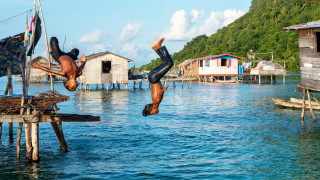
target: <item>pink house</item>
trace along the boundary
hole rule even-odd
[[[212,55],[194,59],[198,61],[199,75],[199,80],[210,81],[210,78],[212,78],[212,81],[217,80],[237,80],[238,76],[238,60],[244,58],[229,54],[223,54],[219,55]]]

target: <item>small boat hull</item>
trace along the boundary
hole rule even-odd
[[[282,107],[294,108],[301,109],[302,109],[303,105],[302,101],[304,100],[300,99],[291,98],[291,100],[289,101],[284,100],[280,99],[272,99],[275,105]],[[311,105],[313,110],[320,110],[320,104],[316,103],[318,102],[311,101]],[[305,102],[305,107],[306,109],[310,109],[309,105],[309,101],[307,99]]]

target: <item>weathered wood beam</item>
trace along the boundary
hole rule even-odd
[[[39,117],[34,115],[0,115],[0,122],[27,122],[31,123],[42,122],[55,122],[59,121],[68,122],[95,122],[100,121],[100,117],[98,116],[85,115],[71,114],[60,114],[56,115],[39,115]],[[39,122],[38,120],[37,118],[39,118]]]

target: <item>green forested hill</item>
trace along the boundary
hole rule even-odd
[[[203,35],[196,37],[186,44],[182,50],[172,55],[175,63],[178,64],[187,59],[201,57],[216,54],[228,53],[243,57],[246,57],[250,49],[257,53],[270,52],[274,52],[274,56],[275,60],[281,60],[286,59],[287,70],[290,72],[299,72],[299,56],[298,37],[297,32],[286,32],[281,29],[284,27],[316,20],[320,19],[320,0],[252,0],[252,3],[249,12],[244,15],[231,24],[218,30],[217,33],[213,34],[210,36]],[[160,59],[155,59],[150,63],[139,68],[150,70],[160,64]],[[270,57],[264,57],[270,59]]]

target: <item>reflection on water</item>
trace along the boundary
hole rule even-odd
[[[158,115],[143,117],[142,110],[146,104],[151,103],[150,91],[145,84],[142,89],[90,91],[82,91],[70,92],[65,90],[61,83],[54,86],[61,94],[70,95],[70,101],[59,104],[60,112],[97,115],[101,117],[101,122],[89,123],[64,123],[64,133],[70,149],[69,153],[63,153],[50,125],[45,123],[40,123],[40,156],[42,161],[38,164],[26,164],[24,157],[25,153],[24,133],[21,144],[21,159],[18,163],[15,158],[15,144],[8,139],[7,123],[4,123],[3,137],[0,146],[0,156],[2,160],[0,164],[1,178],[8,179],[91,179],[95,178],[108,179],[238,179],[315,179],[319,178],[320,150],[320,127],[318,123],[313,123],[308,111],[305,126],[300,124],[300,110],[286,109],[275,107],[272,102],[272,98],[290,99],[290,97],[301,98],[301,94],[295,92],[295,87],[299,82],[298,73],[286,77],[286,83],[282,84],[282,78],[277,79],[277,85],[229,84],[193,83],[193,89],[182,89],[178,83],[176,88],[169,88],[165,95]],[[50,90],[50,84],[31,84],[30,93],[37,93],[41,90]],[[320,117],[319,110],[315,116]],[[4,91],[4,87],[0,87],[0,91]],[[14,87],[20,85],[15,82]],[[18,125],[14,124],[15,131]]]

